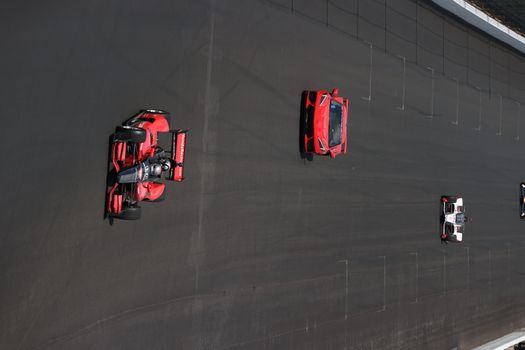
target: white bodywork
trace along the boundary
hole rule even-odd
[[[454,236],[458,242],[462,242],[462,229],[464,226],[464,222],[457,222],[457,214],[464,214],[464,206],[462,197],[458,197],[454,202],[450,201],[447,203],[455,205],[453,212],[446,212],[446,203],[442,201],[442,208],[444,217],[443,228],[442,226],[443,233],[445,230],[445,225],[447,222],[452,224],[454,228],[454,232],[450,233],[450,235]]]

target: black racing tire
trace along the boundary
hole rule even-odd
[[[124,142],[141,143],[145,141],[147,135],[145,130],[143,129],[131,126],[118,126],[115,131],[114,137],[115,141]]]
[[[141,207],[137,206],[125,206],[127,207],[123,207],[121,213],[114,217],[123,220],[136,220],[140,219],[141,215]]]
[[[164,110],[156,109],[145,109],[147,110],[143,110],[148,113],[159,114],[166,115],[170,113]]]

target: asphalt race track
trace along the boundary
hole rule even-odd
[[[338,0],[120,1],[26,1],[3,1],[0,8],[1,53],[0,58],[3,167],[0,246],[0,349],[429,349],[468,349],[524,326],[525,222],[519,220],[518,186],[523,177],[525,126],[523,116],[525,59],[421,1]],[[108,140],[115,126],[145,106],[171,110],[173,128],[189,128],[184,183],[169,185],[167,202],[143,205],[143,218],[137,222],[110,221],[103,219]],[[337,87],[350,101],[348,155],[331,158],[301,159],[298,142],[300,96],[303,89]],[[463,244],[439,244],[439,197],[443,194],[463,194],[470,218]]]

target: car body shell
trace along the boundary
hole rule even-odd
[[[306,153],[311,153],[319,155],[327,155],[333,158],[347,151],[347,132],[348,110],[349,103],[347,98],[339,96],[337,88],[331,92],[324,90],[308,90],[303,92],[303,101],[302,112],[304,116],[302,142],[302,151]],[[340,142],[334,145],[330,145],[329,139],[330,125],[330,110],[332,103],[340,104],[341,110],[341,129]]]
[[[440,222],[441,220],[441,237],[447,237],[446,240],[450,242],[463,242],[463,234],[465,225],[464,204],[463,198],[458,196],[442,196],[440,201],[441,209]]]
[[[172,133],[172,148],[170,154],[176,165],[170,171],[168,179],[179,182],[183,180],[183,167],[187,131],[181,130],[170,131],[168,119],[169,113],[152,110],[144,110],[123,123],[123,127],[137,128],[145,131],[146,136],[143,142],[136,143],[113,140],[111,155],[111,160],[118,178],[120,172],[142,163],[155,156],[157,152],[165,152],[159,145],[159,133]],[[157,201],[164,195],[166,184],[153,180],[143,182],[120,184],[116,182],[108,194],[108,201],[107,212],[113,216],[118,216],[124,205],[144,201]]]

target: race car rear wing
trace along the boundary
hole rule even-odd
[[[170,169],[168,179],[169,180],[180,182],[184,180],[184,161],[186,141],[186,134],[189,130],[169,130],[172,135],[172,143],[170,152],[171,158],[174,162],[174,166]]]

